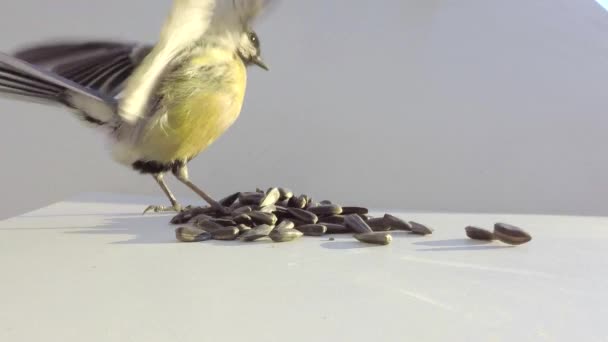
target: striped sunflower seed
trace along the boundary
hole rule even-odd
[[[188,227],[180,227],[175,230],[177,240],[184,242],[198,242],[210,240],[212,238],[211,234],[204,230],[198,228]]]
[[[243,206],[233,210],[231,213],[232,216],[237,216],[253,211],[253,208],[250,206]]]
[[[251,227],[245,224],[240,224],[236,227],[239,229],[239,234],[242,234],[252,229]]]
[[[288,203],[288,207],[297,208],[302,209],[306,207],[307,203],[306,197],[303,195],[295,197],[295,196],[290,199]]]
[[[213,239],[218,240],[235,240],[238,236],[240,232],[239,228],[235,227],[224,227],[224,228],[216,230],[211,233]]]
[[[360,207],[349,206],[345,207],[342,207],[342,214],[345,215],[355,214],[364,215],[369,213],[369,210],[366,208]]]
[[[383,218],[372,218],[365,222],[371,227],[373,231],[388,231],[392,228],[390,224]]]
[[[274,228],[274,226],[264,224],[256,227],[250,230],[244,232],[241,236],[241,240],[248,242],[250,242],[258,240],[263,238],[268,237],[268,236]]]
[[[294,218],[309,224],[314,224],[318,222],[318,217],[313,213],[302,209],[294,208],[288,208],[288,213]]]
[[[225,227],[220,224],[210,220],[199,220],[191,223],[195,226],[195,227],[209,232],[213,232],[215,230]]]
[[[422,224],[416,222],[410,221],[409,223],[411,226],[411,232],[415,234],[422,235],[426,235],[431,234],[433,233],[433,229],[429,227]]]
[[[249,215],[245,214],[242,214],[234,218],[235,223],[240,224],[251,225],[252,221],[252,219]]]
[[[212,214],[216,211],[209,207],[198,207],[183,211],[174,216],[170,222],[173,224],[181,224],[189,222],[193,218],[201,214]]]
[[[353,231],[352,229],[342,224],[324,223],[321,224],[325,226],[326,226],[327,230],[326,233],[329,234],[339,234],[352,233]]]
[[[291,189],[283,188],[279,188],[280,196],[280,201],[283,201],[291,199],[294,195],[293,191],[289,190]]]
[[[294,229],[279,229],[281,230],[274,229],[269,235],[270,238],[275,242],[287,242],[295,240],[302,237],[303,233],[298,230]]]
[[[244,205],[259,205],[265,195],[263,193],[255,192],[244,192],[246,193],[241,193],[239,197],[239,202]]]
[[[319,222],[322,223],[326,223],[343,224],[344,222],[344,216],[342,215],[335,215],[331,216],[327,216],[319,218]]]
[[[350,215],[345,216],[345,226],[360,234],[373,232],[372,228],[358,215],[354,214]]]
[[[232,219],[224,218],[214,218],[210,220],[221,225],[225,227],[232,227],[236,226],[237,223]]]
[[[515,226],[503,223],[496,223],[494,226],[494,236],[502,242],[513,245],[518,245],[523,244],[528,242],[532,239],[531,235],[520,228]]]
[[[264,197],[260,202],[259,206],[262,207],[267,207],[273,205],[275,205],[280,198],[281,196],[280,192],[278,188],[270,188]]]
[[[289,220],[283,220],[276,226],[275,230],[288,229],[293,229],[295,228],[295,224],[293,221]]]
[[[332,201],[328,200],[324,200],[319,203],[322,205],[331,205],[333,204]]]
[[[230,195],[222,199],[218,202],[219,204],[225,207],[230,207],[239,199],[240,193],[241,192],[237,192],[235,193]]]
[[[247,214],[250,218],[251,218],[253,222],[260,224],[275,225],[278,219],[274,214],[270,213],[263,212],[257,211],[253,211]]]
[[[309,236],[320,236],[324,235],[327,231],[327,227],[325,225],[317,224],[306,224],[308,225],[303,225],[296,227],[296,229],[304,234],[304,235]]]
[[[488,241],[492,241],[496,239],[496,238],[492,232],[488,230],[482,228],[471,226],[469,226],[465,228],[466,234],[469,238],[476,240]]]
[[[383,245],[389,245],[392,241],[392,237],[389,233],[383,232],[371,232],[363,233],[355,234],[354,237],[361,242],[365,243]]]
[[[311,207],[306,210],[310,211],[318,216],[330,216],[337,215],[341,214],[343,210],[342,209],[341,207],[337,205],[330,204],[328,205],[320,205],[315,207]]]
[[[389,226],[392,230],[398,230],[411,231],[412,229],[411,225],[405,221],[395,216],[389,214],[385,214],[383,218],[385,222],[385,224]]]

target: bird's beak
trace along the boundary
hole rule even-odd
[[[252,62],[261,68],[267,71],[269,71],[269,68],[259,56],[257,56],[253,58]]]

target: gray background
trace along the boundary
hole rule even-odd
[[[606,103],[608,87],[608,14],[592,0],[460,0],[332,0],[284,1],[257,25],[271,73],[252,70],[244,112],[233,128],[191,165],[191,178],[217,196],[257,186],[284,185],[316,196],[375,207],[418,210],[608,215],[608,162],[604,147],[608,143]],[[6,217],[83,192],[97,191],[161,195],[153,181],[111,161],[102,134],[89,129],[61,109],[1,100],[0,152],[3,197],[0,217]],[[24,43],[37,42],[47,38],[84,37],[153,41],[169,6],[169,1],[141,1],[23,0],[0,5],[0,50],[10,51]],[[178,195],[191,197],[186,189],[170,180]]]

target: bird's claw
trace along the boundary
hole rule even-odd
[[[149,205],[144,211],[142,215],[144,215],[150,212],[156,213],[169,212],[178,212],[178,213],[188,209],[189,208],[191,208],[191,206],[185,207],[187,208],[183,208],[179,205],[171,206],[167,206]]]

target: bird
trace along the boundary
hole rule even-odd
[[[260,39],[252,27],[254,20],[267,9],[270,0],[174,0],[156,43],[152,45],[138,43],[97,40],[89,41],[57,41],[38,44],[23,48],[12,54],[0,53],[0,95],[14,99],[62,106],[72,112],[87,125],[105,131],[110,141],[111,153],[114,160],[145,175],[151,175],[169,201],[169,205],[149,205],[144,212],[179,212],[188,208],[181,205],[165,182],[164,175],[171,173],[182,183],[201,197],[210,207],[225,213],[230,211],[190,180],[187,164],[207,148],[233,124],[242,110],[247,81],[247,67],[254,66],[270,70],[262,59]]]

